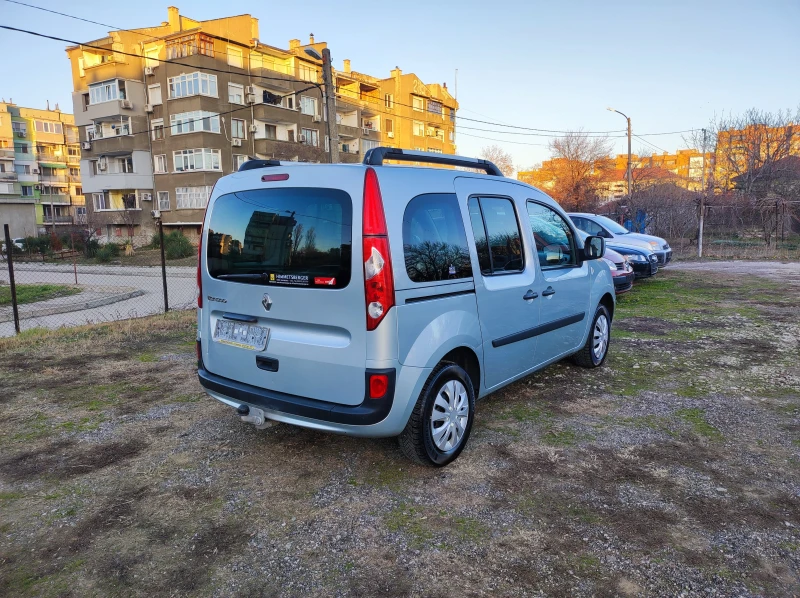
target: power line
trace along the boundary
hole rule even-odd
[[[490,129],[484,129],[459,125],[458,130],[464,129],[469,130],[494,133],[508,135],[537,136],[538,137],[556,137],[561,135],[553,133],[551,134],[508,131],[501,131]],[[622,138],[626,135],[585,135],[586,137],[605,138]],[[579,132],[576,132],[576,134],[583,135]]]
[[[492,138],[464,133],[459,132],[458,135],[463,136],[481,139],[503,143],[508,143],[518,145],[530,146],[549,147],[549,144],[539,143],[533,143],[504,140]]]
[[[665,153],[669,153],[668,151],[652,143],[647,140],[636,134],[632,135],[639,139],[651,147]]]

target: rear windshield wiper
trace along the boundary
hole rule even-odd
[[[239,274],[223,274],[215,276],[217,279],[240,280],[261,280],[266,281],[268,277],[267,273],[241,273]]]

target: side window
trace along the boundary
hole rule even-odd
[[[581,218],[581,223],[575,226],[579,228],[585,232],[590,235],[597,235],[607,237],[607,236],[604,230],[601,226],[594,222],[585,218]]]
[[[577,255],[575,242],[573,234],[567,223],[556,211],[545,205],[529,201],[527,205],[530,224],[535,241],[540,265],[542,269],[549,269],[568,266],[573,266],[577,264]]]
[[[424,194],[416,197],[410,201],[405,211],[403,221],[403,234],[405,265],[410,280],[418,283],[471,277],[472,275],[466,236],[456,194]]]
[[[487,197],[471,197],[468,204],[471,222],[476,242],[476,248],[482,274],[488,275],[520,271],[524,269],[521,236],[513,202],[507,198]]]

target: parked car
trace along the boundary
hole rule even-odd
[[[543,193],[523,183],[504,178],[495,165],[484,160],[377,147],[366,154],[363,164],[308,165],[267,160],[249,160],[235,173],[217,180],[205,214],[198,267],[198,376],[208,395],[236,409],[243,420],[261,427],[269,419],[320,430],[367,437],[399,436],[403,453],[418,462],[442,467],[457,457],[466,445],[474,419],[475,400],[567,356],[589,369],[604,364],[616,302],[610,268],[602,259],[604,239],[592,235],[579,244],[575,228],[558,204]],[[384,160],[410,161],[485,169],[486,175],[452,169],[383,166]]]
[[[672,257],[672,251],[666,240],[655,236],[631,232],[613,220],[605,216],[588,213],[569,213],[570,217],[578,228],[589,234],[601,236],[608,240],[616,240],[629,245],[643,246],[650,249],[656,254],[659,266],[664,266],[670,262]]]
[[[632,289],[635,276],[633,268],[630,264],[629,259],[606,245],[602,258],[609,266],[617,295],[627,292]],[[584,242],[588,235],[579,229],[577,233],[581,241]]]
[[[12,238],[11,241],[14,246],[21,251],[24,249],[24,238]],[[6,243],[2,241],[2,245],[1,247],[2,253],[6,254]]]
[[[655,275],[659,272],[658,258],[656,254],[650,250],[639,246],[626,245],[613,240],[605,246],[620,254],[627,259],[633,269],[636,278],[647,278]]]

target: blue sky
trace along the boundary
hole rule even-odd
[[[197,1],[178,5],[183,14],[201,20],[248,12],[259,19],[261,41],[285,48],[292,37],[307,41],[309,33],[329,44],[336,68],[348,57],[354,70],[385,77],[394,66],[419,75],[425,82],[446,82],[453,91],[457,68],[460,117],[545,129],[606,131],[625,128],[625,119],[604,109],[613,106],[632,117],[634,134],[665,132],[704,127],[715,114],[743,111],[751,107],[772,110],[797,108],[800,103],[800,34],[800,1],[793,0],[753,2],[702,0],[668,2],[602,0],[484,2],[475,0],[377,3],[320,1],[255,3]],[[24,106],[41,107],[58,102],[62,110],[71,111],[71,77],[63,44],[0,29],[5,58],[0,63],[0,96]],[[130,2],[29,0],[29,3],[126,28],[154,25],[167,19],[167,2],[152,0]],[[108,29],[0,0],[0,23],[85,42],[103,36]],[[484,145],[498,144],[513,155],[517,165],[530,165],[548,157],[547,138],[460,129],[457,139],[459,154],[476,155]],[[682,134],[646,137],[653,144],[670,152],[685,146]],[[626,152],[626,140],[614,139],[614,151]],[[462,127],[500,128],[461,120]],[[634,152],[646,145],[634,137]]]

